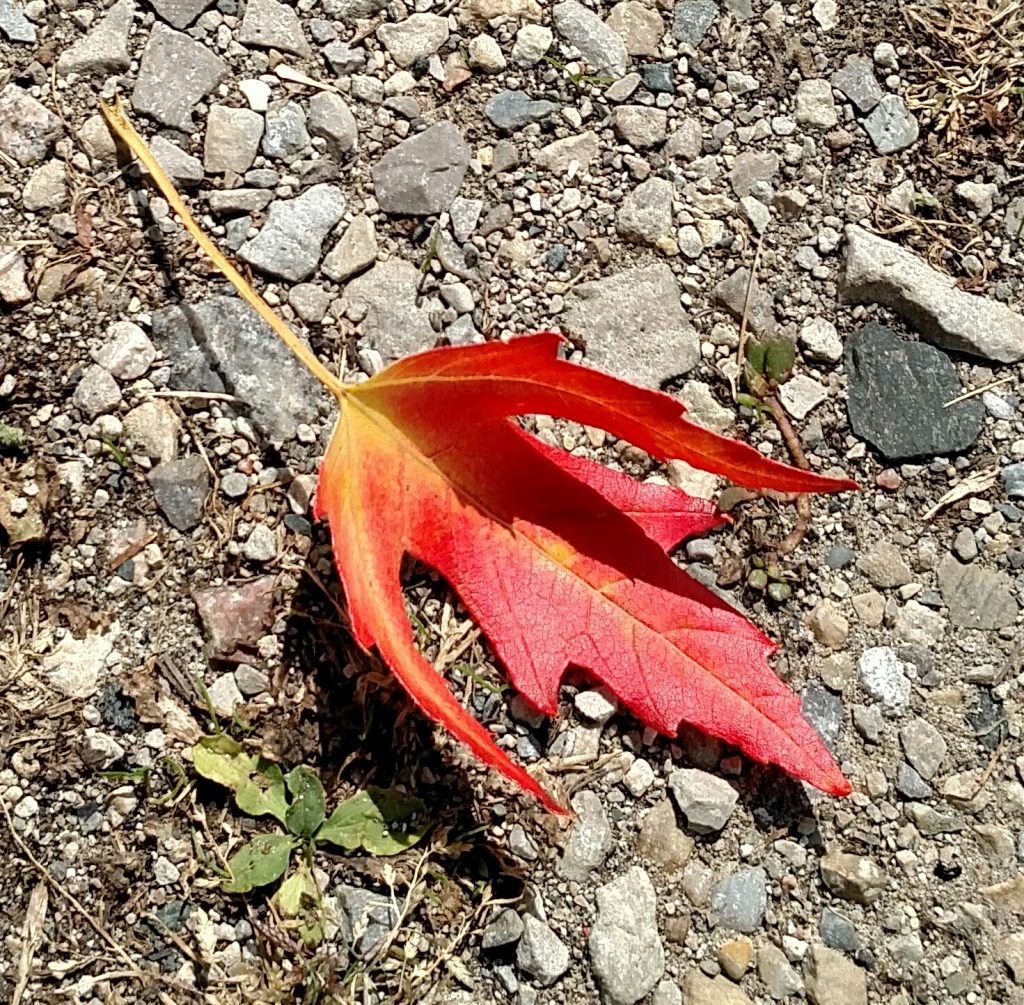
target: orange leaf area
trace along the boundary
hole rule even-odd
[[[559,336],[547,333],[511,341],[433,350],[400,361],[339,396],[340,415],[320,471],[315,515],[328,518],[338,572],[345,588],[356,640],[367,650],[375,647],[420,708],[468,745],[476,755],[559,812],[562,807],[494,742],[488,730],[467,712],[415,646],[399,577],[403,555],[411,555],[443,574],[483,630],[519,692],[541,712],[556,713],[560,678],[570,664],[590,670],[642,722],[671,737],[685,721],[734,745],[755,761],[774,763],[828,793],[845,795],[851,788],[813,727],[802,717],[800,700],[778,679],[766,661],[775,645],[741,615],[675,565],[666,552],[686,536],[706,531],[724,519],[713,505],[666,486],[642,483],[591,461],[548,447],[520,429],[514,417],[543,413],[606,429],[660,459],[678,458],[749,488],[797,492],[838,491],[856,486],[771,461],[750,447],[687,422],[679,401],[558,358]]]

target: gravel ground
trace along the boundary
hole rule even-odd
[[[723,0],[540,3],[536,0],[242,0],[119,0],[109,7],[0,0],[0,795],[7,829],[0,867],[0,999],[17,1002],[601,1002],[605,1005],[1024,1003],[1024,759],[1021,742],[1024,462],[1021,134],[1012,45],[1022,26],[1015,2],[973,31],[984,7]],[[587,678],[567,676],[561,717],[545,721],[504,688],[487,648],[431,570],[408,567],[409,598],[421,644],[509,751],[536,768],[577,813],[562,823],[513,793],[413,711],[383,669],[349,642],[325,536],[308,514],[317,463],[332,421],[330,401],[213,270],[106,131],[97,101],[117,95],[208,231],[328,364],[357,381],[409,351],[560,327],[582,360],[681,397],[696,420],[790,460],[780,428],[735,403],[739,332],[796,346],[794,373],[777,392],[812,469],[856,478],[859,495],[818,500],[800,546],[776,557],[772,547],[794,527],[793,507],[760,498],[736,506],[733,526],[681,548],[678,561],[745,610],[783,647],[776,663],[855,785],[848,800],[830,800],[685,728],[674,741],[651,735]],[[191,745],[212,728],[212,717],[273,760],[316,767],[333,803],[368,783],[403,787],[426,801],[435,826],[426,844],[391,860],[318,851],[314,867],[332,917],[319,948],[306,950],[264,897],[224,893],[216,862],[262,824],[240,813],[188,768]],[[548,442],[710,497],[726,486],[677,462],[663,466],[599,431],[537,417],[531,427]]]

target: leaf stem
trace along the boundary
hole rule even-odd
[[[101,100],[100,108],[109,126],[149,172],[152,181],[202,250],[248,304],[252,307],[299,360],[339,401],[349,393],[339,378],[333,374],[276,314],[260,295],[222,253],[200,227],[145,142],[125,115],[119,97],[111,104]]]

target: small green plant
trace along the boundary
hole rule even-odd
[[[773,397],[777,388],[790,377],[795,359],[795,345],[787,340],[760,341],[752,339],[746,343],[746,355],[744,369],[744,379],[750,393],[736,395],[738,404],[755,409],[760,415],[766,407],[766,399]]]
[[[555,69],[566,74],[570,83],[576,88],[580,88],[586,85],[607,86],[614,82],[614,78],[599,74],[588,74],[585,70],[573,71],[565,64],[550,56],[543,56],[544,60]]]
[[[766,591],[770,598],[779,603],[784,603],[792,596],[792,588],[779,565],[772,561],[767,562],[759,557],[753,557],[753,567],[747,578],[747,585],[753,589],[760,591]]]
[[[314,947],[322,940],[325,922],[321,893],[311,871],[316,846],[327,843],[351,852],[361,848],[375,856],[391,856],[414,846],[428,830],[424,804],[419,799],[396,790],[370,787],[339,803],[328,817],[323,785],[312,769],[301,765],[284,774],[279,765],[245,749],[241,743],[222,733],[202,738],[192,749],[193,763],[199,775],[232,791],[237,808],[251,817],[270,816],[283,826],[284,831],[260,833],[235,852],[226,862],[229,875],[223,887],[227,892],[245,893],[277,882],[288,872],[294,853],[300,853],[296,866],[272,896],[271,902],[283,917],[298,922],[300,935],[306,944]]]
[[[15,426],[0,422],[0,454],[24,455],[28,453],[29,449],[28,437],[23,430]]]

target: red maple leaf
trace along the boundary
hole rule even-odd
[[[443,573],[485,632],[521,693],[545,714],[556,712],[559,681],[570,663],[592,671],[642,722],[670,736],[686,721],[736,746],[754,760],[776,764],[828,793],[847,794],[851,788],[812,726],[802,717],[800,701],[775,675],[766,662],[775,645],[741,615],[677,567],[666,552],[683,537],[706,530],[722,520],[715,508],[668,487],[643,484],[591,462],[543,445],[516,426],[515,417],[531,414],[559,416],[612,432],[662,460],[677,458],[750,488],[803,493],[857,488],[848,480],[827,478],[768,460],[754,449],[691,424],[677,400],[557,358],[560,336],[548,333],[503,342],[433,350],[397,362],[363,384],[344,386],[286,326],[201,229],[117,101],[100,106],[113,131],[133,150],[194,239],[245,299],[338,400],[340,415],[320,471],[315,513],[329,521],[337,568],[345,588],[356,640],[368,651],[375,646],[420,708],[467,744],[477,756],[526,788],[555,811],[563,808],[495,744],[487,730],[460,705],[414,644],[399,577],[403,555],[410,554]]]
[[[363,648],[377,650],[421,709],[470,746],[476,755],[556,809],[560,808],[532,777],[497,746],[486,729],[464,709],[415,645],[399,579],[402,558],[409,553],[447,578],[506,666],[512,682],[531,704],[546,714],[556,713],[559,682],[569,664],[590,670],[640,721],[671,737],[684,721],[737,746],[753,760],[774,763],[825,791],[844,795],[850,788],[819,736],[802,715],[800,702],[765,662],[776,646],[741,615],[674,564],[665,549],[723,520],[714,507],[667,486],[642,484],[622,474],[542,444],[515,424],[515,417],[535,413],[558,416],[605,429],[661,459],[678,458],[747,486],[791,492],[834,491],[855,486],[767,460],[754,449],[691,424],[677,400],[558,358],[559,336],[547,333],[498,343],[438,349],[404,359],[339,395],[341,412],[320,472],[314,513],[328,519],[338,571],[345,589],[355,637]]]

